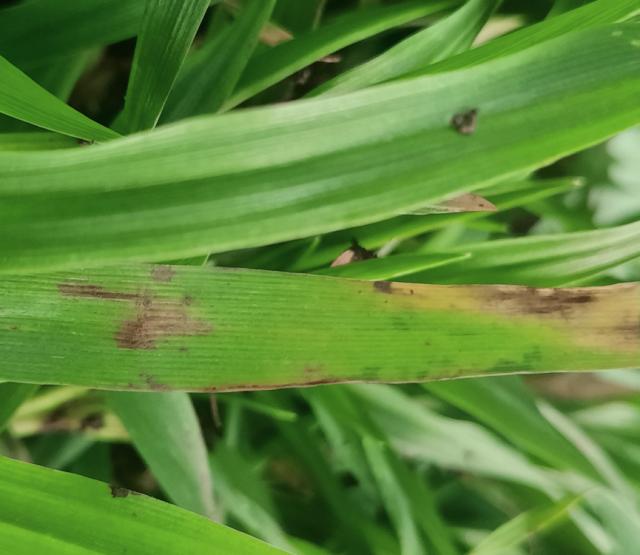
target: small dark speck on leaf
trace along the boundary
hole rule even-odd
[[[126,488],[117,486],[109,485],[110,489],[111,495],[114,498],[125,498],[129,496],[130,494],[134,494],[136,493]]]
[[[374,281],[373,284],[373,288],[377,291],[382,293],[391,294],[392,292],[392,286],[391,282],[385,281]]]
[[[474,133],[477,127],[478,113],[478,109],[472,109],[467,111],[455,114],[451,120],[452,127],[459,133],[465,135],[470,135]]]

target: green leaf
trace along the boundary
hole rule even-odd
[[[114,392],[109,394],[109,403],[123,423],[136,447],[165,491],[176,504],[184,508],[211,518],[216,515],[212,496],[212,482],[206,449],[198,420],[188,395],[176,392],[155,394],[127,392]],[[154,389],[155,385],[150,375],[149,389]]]
[[[138,36],[127,91],[124,112],[124,118],[126,129],[131,132],[152,128],[156,125],[168,96],[211,0],[192,0],[185,2],[178,0],[146,0],[142,24]]]
[[[414,274],[402,279],[419,282],[425,280],[430,283],[466,283],[470,279],[475,283],[489,283],[518,284],[534,286],[559,286],[603,271],[640,256],[640,221],[632,224],[607,229],[561,234],[507,239],[460,246],[444,254],[463,254],[470,253],[471,257],[440,268],[434,268],[423,274]]]
[[[417,555],[425,554],[427,552],[412,513],[411,504],[399,482],[393,468],[393,459],[384,443],[370,436],[364,436],[362,441],[366,455],[383,497],[390,517],[396,529],[400,542],[402,553]]]
[[[423,0],[409,0],[391,5],[379,6],[353,11],[322,25],[316,29],[277,46],[253,58],[248,65],[233,93],[222,109],[228,110],[316,61],[345,47],[384,31],[416,19],[442,10],[456,4],[457,0],[434,0],[427,2]]]
[[[472,222],[491,214],[490,212],[473,212],[456,214],[432,215],[425,217],[416,217],[402,216],[363,226],[344,230],[323,236],[313,247],[308,249],[294,260],[289,259],[286,269],[300,271],[316,268],[333,260],[355,239],[369,249],[374,249],[382,246],[389,241],[407,238],[460,223]],[[482,190],[483,195],[488,195],[499,212],[568,191],[575,187],[576,180],[562,179],[510,181],[500,187],[494,187],[489,190]],[[238,266],[255,267],[262,266],[251,266],[251,261],[241,260]],[[271,246],[270,251],[275,250]]]
[[[45,553],[53,555],[85,555],[103,553],[126,553],[134,549],[137,554],[238,553],[249,555],[261,555],[285,553],[266,544],[179,508],[121,488],[112,488],[107,484],[76,475],[51,470],[1,457],[0,465],[0,551],[17,555],[36,553]]]
[[[248,530],[254,535],[261,538],[275,546],[295,553],[290,540],[282,529],[276,517],[276,511],[265,483],[261,480],[255,464],[251,464],[236,450],[230,448],[222,442],[216,445],[210,460],[213,475],[216,477],[215,490],[223,507]]]
[[[402,41],[383,54],[325,83],[311,92],[309,96],[332,95],[358,90],[379,83],[390,80],[421,69],[430,64],[447,58],[469,48],[477,34],[502,0],[469,0],[466,4],[451,15]]]
[[[0,283],[3,304],[0,322],[0,380],[57,384],[74,384],[109,389],[170,390],[242,390],[351,381],[406,382],[477,375],[550,371],[579,371],[637,367],[640,345],[632,324],[640,313],[638,285],[549,291],[515,287],[431,286],[389,282],[366,282],[328,277],[247,270],[213,270],[189,266],[138,266],[36,276],[7,276]]]
[[[0,55],[0,113],[2,113],[52,131],[92,141],[104,141],[118,137],[117,133],[95,122],[69,106],[39,85]]]
[[[34,63],[42,64],[46,62],[50,63],[61,57],[95,47],[102,46],[134,36],[138,30],[145,4],[143,1],[120,0],[84,0],[80,2],[61,2],[57,0],[31,0],[0,10],[0,54],[22,69]]]
[[[548,19],[536,24],[524,27],[516,31],[497,38],[479,47],[442,61],[419,73],[429,72],[449,71],[482,63],[500,57],[516,53],[532,46],[537,45],[575,31],[593,28],[629,19],[640,13],[640,0],[597,0],[581,8],[570,11],[552,19]]]
[[[71,137],[55,133],[45,132],[17,132],[15,133],[0,133],[0,151],[50,150],[64,148],[69,148],[78,146],[78,142]]]
[[[639,25],[624,24],[576,33],[467,70],[407,80],[335,98],[319,99],[219,116],[198,118],[90,148],[44,153],[0,153],[0,267],[3,272],[30,271],[130,260],[163,260],[268,244],[373,222],[461,193],[495,184],[602,140],[640,120],[640,105],[635,101],[640,88]],[[473,105],[479,109],[479,128],[474,136],[461,136],[450,127],[451,116]]]
[[[562,469],[571,469],[578,470],[587,476],[596,476],[594,468],[578,449],[562,435],[545,419],[536,406],[532,396],[519,380],[502,377],[485,380],[461,380],[424,385],[427,390],[442,398],[452,405],[460,408],[503,435],[519,448],[536,456],[548,463]]]
[[[388,280],[412,273],[442,266],[465,259],[467,255],[450,256],[444,255],[418,255],[407,254],[403,255],[397,255],[376,259],[366,260],[320,270],[314,273],[325,275],[371,280]]]
[[[218,35],[209,40],[196,54],[193,61],[186,66],[176,86],[174,93],[170,96],[165,119],[171,122],[191,115],[217,112],[233,91],[253,52],[258,41],[260,32],[269,19],[277,0],[250,0],[245,2],[233,24]]]
[[[471,551],[469,555],[498,555],[526,541],[530,536],[542,532],[566,517],[568,513],[582,498],[573,496],[552,505],[528,511],[519,515],[496,530]]]

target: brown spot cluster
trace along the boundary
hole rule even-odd
[[[212,325],[203,320],[194,318],[188,313],[187,308],[193,301],[191,297],[186,296],[180,301],[159,298],[147,293],[133,293],[109,291],[100,286],[88,284],[64,283],[58,286],[59,291],[66,296],[97,299],[101,300],[134,302],[136,316],[123,322],[114,337],[118,347],[125,349],[154,349],[158,340],[173,337],[207,335],[213,331]],[[169,273],[162,270],[161,274],[165,280],[170,279]]]
[[[593,292],[587,289],[562,289],[500,286],[485,289],[489,295],[489,300],[505,308],[510,312],[522,314],[550,315],[557,314],[565,315],[574,310],[579,306],[594,302],[595,298]]]

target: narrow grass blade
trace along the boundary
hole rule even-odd
[[[416,33],[393,47],[383,54],[364,64],[344,73],[313,90],[309,96],[334,95],[357,90],[402,76],[466,50],[472,43],[477,34],[502,0],[469,0],[466,4],[448,17],[423,30]]]
[[[216,477],[215,489],[223,507],[248,530],[254,535],[263,539],[273,545],[292,553],[296,552],[286,534],[282,529],[276,517],[276,510],[267,488],[256,471],[256,466],[248,463],[241,453],[228,447],[223,443],[218,443],[215,447],[210,459],[212,473]]]
[[[438,0],[430,2],[411,0],[390,5],[374,7],[362,10],[356,10],[325,24],[310,32],[283,43],[255,57],[248,65],[234,92],[223,108],[227,110],[239,104],[321,58],[352,44],[389,29],[416,19],[442,10],[456,4],[456,0]]]
[[[97,388],[153,390],[243,390],[354,381],[408,382],[457,377],[526,372],[581,371],[637,367],[640,345],[637,329],[640,298],[636,284],[594,288],[547,290],[515,287],[431,286],[392,282],[367,282],[326,277],[246,270],[212,270],[194,267],[139,266],[31,277],[6,277],[0,284],[4,312],[0,318],[0,380],[24,382],[84,385]]]
[[[557,286],[595,274],[640,256],[640,222],[613,228],[572,233],[497,240],[478,244],[462,245],[445,254],[459,254],[470,253],[471,257],[446,267],[432,269],[427,273],[408,276],[409,281],[426,281],[430,283],[465,283],[471,275],[474,283],[491,283],[518,284],[534,286]]]
[[[393,523],[398,535],[401,547],[403,553],[415,555],[425,555],[427,551],[412,513],[410,502],[395,475],[392,458],[387,447],[381,441],[369,436],[365,436],[362,441],[366,455],[386,505],[389,516]]]
[[[570,497],[550,506],[538,508],[519,515],[496,530],[471,551],[469,555],[499,555],[523,543],[532,535],[542,532],[563,519],[567,518],[569,512],[577,503],[581,501],[581,497]]]
[[[127,392],[114,392],[109,394],[109,403],[123,423],[136,447],[165,491],[176,504],[184,508],[211,518],[216,516],[212,493],[212,482],[206,449],[198,420],[188,395],[176,392],[155,394]],[[154,383],[150,375],[150,389],[154,389]]]
[[[93,121],[75,110],[47,91],[10,63],[0,55],[0,112],[43,128],[74,137],[95,141],[104,141],[118,137],[117,133]]]
[[[457,262],[467,258],[466,254],[453,256],[441,255],[416,255],[406,254],[404,255],[397,255],[376,259],[366,260],[349,264],[318,270],[316,274],[348,278],[371,280],[390,280],[405,275]]]
[[[217,112],[233,91],[255,48],[261,31],[271,15],[277,0],[250,0],[245,2],[233,24],[218,36],[210,39],[194,57],[194,61],[188,65],[180,78],[173,95],[169,99],[166,117],[166,121],[174,121],[191,115]]]
[[[112,488],[107,484],[79,476],[32,465],[2,457],[0,465],[0,551],[16,555],[46,553],[54,555],[86,555],[102,553],[125,553],[135,547],[135,552],[141,555],[199,553],[240,553],[248,555],[276,555],[284,552],[236,531],[216,524],[202,517],[166,503],[119,488]]]
[[[95,266],[127,260],[163,260],[268,244],[374,222],[461,193],[477,190],[531,170],[603,139],[640,121],[640,106],[635,100],[640,87],[639,25],[622,24],[575,33],[471,69],[398,82],[339,97],[311,100],[221,116],[196,118],[160,129],[88,148],[45,153],[0,153],[0,269],[5,272],[32,271],[83,265]],[[451,116],[471,106],[478,107],[480,121],[475,136],[462,136],[450,127]]]
[[[528,26],[490,41],[479,47],[450,58],[427,68],[423,72],[449,71],[482,63],[495,58],[515,53],[530,47],[575,31],[601,26],[615,22],[627,20],[640,13],[640,0],[596,0],[581,8],[570,11],[552,19],[548,19],[536,24]]]
[[[432,215],[423,218],[402,216],[363,226],[344,230],[323,236],[313,248],[307,250],[286,266],[287,270],[302,271],[317,268],[332,261],[355,239],[369,249],[375,249],[392,240],[404,239],[459,223],[472,222],[491,214],[487,212],[475,212],[462,214]],[[568,191],[575,187],[575,179],[558,179],[556,180],[540,180],[510,181],[500,189],[495,187],[483,194],[490,197],[491,201],[496,207],[497,212],[503,211]],[[251,262],[243,260],[238,266],[247,266]]]
[[[444,399],[450,404],[463,410],[503,435],[518,447],[531,454],[558,468],[569,470],[578,470],[585,475],[593,477],[597,476],[595,469],[579,450],[553,427],[538,410],[530,393],[517,380],[504,377],[486,380],[464,380],[436,383],[426,385],[427,390]]]
[[[192,0],[185,2],[178,0],[147,0],[140,30],[138,36],[127,91],[124,112],[124,124],[128,132],[132,132],[152,128],[156,125],[165,103],[210,2],[209,0]]]

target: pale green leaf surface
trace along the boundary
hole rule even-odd
[[[165,103],[210,2],[209,0],[147,0],[137,41],[129,79],[124,110],[124,125],[128,133],[151,128],[156,125]]]
[[[216,515],[212,494],[212,482],[206,449],[198,420],[188,395],[180,392],[137,393],[133,392],[114,392],[108,394],[109,403],[123,423],[134,444],[149,466],[152,472],[174,503],[184,508],[211,518]],[[150,376],[150,390],[154,384]]]
[[[0,113],[19,119],[40,127],[63,134],[88,140],[104,141],[118,137],[117,133],[93,121],[69,106],[32,80],[0,55]]]
[[[474,65],[517,52],[530,47],[575,31],[591,28],[629,19],[640,13],[640,0],[598,0],[580,8],[569,11],[558,16],[533,25],[528,26],[490,41],[479,47],[450,58],[427,68],[423,72],[449,71],[463,67]]]
[[[640,120],[640,107],[636,101],[640,85],[640,48],[633,43],[640,34],[638,25],[625,24],[573,34],[467,70],[409,80],[335,98],[319,99],[228,115],[196,119],[97,146],[50,153],[0,153],[0,233],[0,265],[4,271],[34,271],[81,264],[97,265],[120,260],[167,259],[267,244],[372,222],[459,193],[479,189],[532,169],[600,140]],[[448,125],[451,115],[472,105],[480,109],[479,129],[473,137],[459,135]],[[521,66],[529,68],[523,79]]]
[[[0,462],[0,551],[14,555],[44,553],[55,555],[123,554],[133,552],[140,555],[207,553],[261,555],[276,554],[284,552],[236,531],[216,524],[198,515],[148,497],[120,490],[114,496],[109,485],[98,481],[1,457]]]
[[[578,469],[587,476],[596,476],[594,468],[578,449],[554,428],[540,413],[530,393],[517,379],[503,377],[484,380],[461,380],[424,385],[427,390],[475,417],[506,437],[515,445],[554,466],[566,469]]]
[[[426,281],[430,283],[466,283],[470,279],[475,283],[493,283],[516,284],[545,287],[559,286],[597,273],[640,256],[640,223],[636,223],[605,229],[562,234],[498,240],[477,244],[462,245],[444,254],[472,254],[468,259],[439,268],[434,268],[423,274],[415,274],[401,278],[410,281]]]

